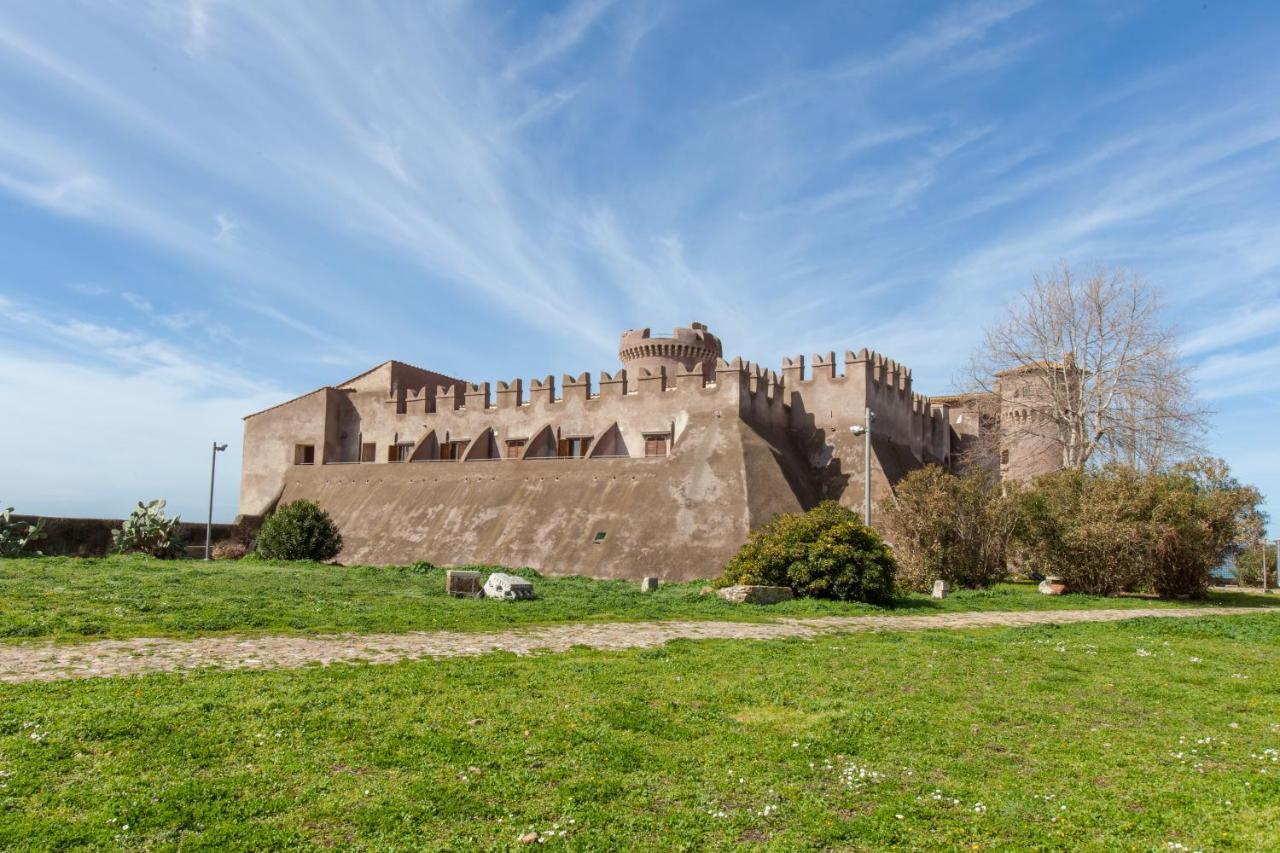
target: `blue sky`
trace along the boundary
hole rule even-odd
[[[413,3],[6,3],[0,9],[0,501],[33,513],[120,516],[136,499],[163,496],[189,519],[204,516],[209,441],[226,441],[216,516],[234,516],[242,415],[393,357],[477,381],[614,369],[620,329],[707,322],[733,353],[776,366],[783,355],[869,346],[912,366],[917,391],[950,391],[980,334],[1019,288],[1058,260],[1128,267],[1160,287],[1215,416],[1208,446],[1280,504],[1280,453],[1276,452],[1280,345],[1280,5],[1237,2],[744,3],[726,2]]]

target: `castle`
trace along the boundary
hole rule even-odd
[[[240,510],[244,519],[260,518],[279,504],[306,497],[330,512],[344,537],[343,562],[531,565],[547,573],[676,580],[714,577],[752,531],[778,513],[801,511],[828,497],[860,510],[863,499],[864,443],[850,428],[863,426],[867,408],[874,413],[871,444],[872,498],[879,502],[908,471],[930,463],[953,469],[967,449],[990,447],[1003,476],[1025,478],[1058,465],[1037,439],[1000,435],[1000,421],[1027,416],[1013,389],[996,417],[974,397],[929,398],[913,392],[911,370],[870,350],[823,355],[784,359],[779,373],[722,353],[722,342],[700,322],[659,338],[645,328],[622,333],[619,371],[538,380],[473,383],[394,361],[245,418]]]

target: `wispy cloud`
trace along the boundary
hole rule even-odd
[[[903,38],[887,50],[874,55],[836,63],[821,70],[792,73],[778,77],[731,102],[730,107],[739,108],[801,88],[821,88],[836,82],[866,81],[899,75],[908,70],[927,66],[936,70],[939,58],[956,48],[985,38],[990,30],[1035,5],[1036,0],[1009,0],[995,3],[968,3],[932,18],[922,29]]]
[[[1241,307],[1234,310],[1206,325],[1199,326],[1183,341],[1182,352],[1188,356],[1195,356],[1226,349],[1264,337],[1272,338],[1280,333],[1280,288],[1269,300]]]
[[[613,0],[574,0],[567,9],[558,15],[546,18],[537,35],[515,52],[505,72],[506,77],[511,78],[524,74],[561,56],[581,43],[591,29],[613,5]]]

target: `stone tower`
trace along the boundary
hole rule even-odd
[[[629,377],[640,377],[642,367],[656,373],[659,367],[665,368],[667,376],[674,376],[680,369],[689,372],[699,369],[707,379],[714,380],[717,361],[722,357],[722,346],[720,340],[708,331],[704,323],[694,322],[687,328],[677,327],[669,337],[653,337],[649,328],[624,331],[621,337],[619,357]]]
[[[999,400],[999,471],[1002,479],[1028,481],[1043,474],[1061,470],[1063,463],[1063,444],[1057,426],[1042,413],[1050,406],[1052,392],[1045,370],[1041,365],[1029,365],[997,373],[997,396]],[[1065,371],[1069,369],[1058,365],[1059,381],[1066,380]]]

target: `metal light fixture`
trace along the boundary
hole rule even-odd
[[[854,436],[864,436],[864,522],[867,526],[871,526],[872,516],[871,479],[871,424],[875,417],[875,413],[867,407],[864,413],[864,424],[851,426],[849,430]]]
[[[212,445],[210,486],[208,512],[206,530],[205,561],[209,561],[211,557],[211,535],[215,479],[216,471],[216,461],[217,453],[226,450],[228,446],[226,443],[219,444],[215,441]]]

